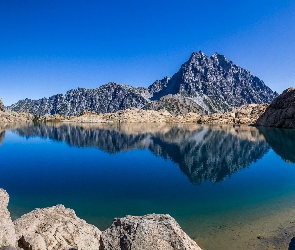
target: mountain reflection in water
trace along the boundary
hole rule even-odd
[[[177,164],[183,173],[187,175],[191,183],[195,184],[199,184],[206,180],[214,182],[219,182],[237,171],[249,166],[253,162],[261,158],[270,148],[264,137],[265,131],[261,131],[253,127],[245,126],[213,126],[191,125],[144,124],[69,124],[40,124],[36,125],[28,125],[15,128],[12,130],[22,136],[28,137],[38,136],[44,138],[49,138],[53,140],[66,142],[69,146],[86,147],[96,147],[111,154],[136,149],[148,149],[156,155],[171,160]]]

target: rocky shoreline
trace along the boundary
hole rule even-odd
[[[12,222],[8,208],[9,195],[4,189],[0,189],[0,249],[13,250],[23,249],[26,250],[45,250],[50,249],[54,250],[85,249],[110,250],[140,249],[145,250],[157,249],[174,250],[201,250],[201,248],[181,229],[179,225],[170,215],[162,214],[151,214],[143,216],[128,216],[121,218],[115,218],[109,228],[105,231],[101,231],[96,227],[77,217],[74,210],[66,208],[62,205],[41,209],[36,209],[29,213]]]

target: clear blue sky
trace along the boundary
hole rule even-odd
[[[111,81],[137,86],[148,86],[157,79],[161,79],[165,76],[172,76],[189,57],[192,52],[201,50],[208,55],[218,52],[242,67],[247,69],[260,78],[270,87],[280,93],[286,88],[295,84],[295,0],[209,0],[205,1],[191,0],[156,0],[102,0],[91,1],[59,0],[0,0],[0,93],[6,106],[25,98],[37,99],[59,93],[64,93],[70,89],[79,87],[96,88]]]

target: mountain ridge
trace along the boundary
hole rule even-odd
[[[177,106],[183,106],[183,102],[188,103],[191,107],[192,102],[202,110],[207,113],[224,112],[236,107],[246,104],[255,103],[253,104],[270,103],[278,94],[272,91],[262,80],[255,76],[251,75],[250,71],[246,70],[235,64],[231,61],[227,60],[225,56],[215,53],[209,57],[200,51],[198,52],[193,52],[188,61],[181,65],[180,69],[171,77],[165,77],[161,80],[157,80],[147,88],[115,83],[111,82],[94,89],[89,89],[81,88],[69,90],[64,94],[59,94],[37,100],[23,99],[7,108],[19,112],[27,112],[42,115],[50,115],[59,114],[64,116],[69,115],[77,115],[83,111],[87,111],[101,113],[108,113],[131,108],[137,108],[142,109],[148,105],[151,108],[158,105],[150,105],[151,102],[157,101],[166,96],[180,96],[179,100],[182,104]]]

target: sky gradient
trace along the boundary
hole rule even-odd
[[[285,89],[295,85],[295,0],[257,0],[239,1],[233,0],[213,1],[183,0],[157,1],[129,0],[121,1],[110,0],[106,1],[42,0],[0,0],[0,94],[6,106],[24,98],[38,99],[79,87],[96,88],[111,81],[136,86],[148,86],[158,79],[173,75],[194,51],[203,51],[207,56],[217,52],[224,55],[230,60],[262,79],[270,88],[280,93]]]

